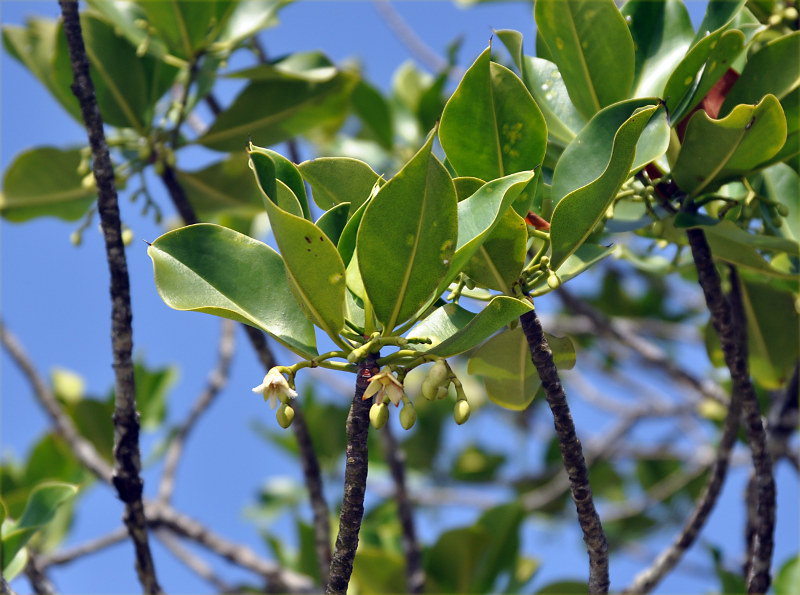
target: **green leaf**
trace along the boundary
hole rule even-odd
[[[277,12],[292,1],[290,0],[238,0],[230,3],[231,5],[220,25],[219,32],[214,43],[209,46],[210,51],[216,52],[221,45],[225,49],[230,49],[260,31],[275,25],[278,21]]]
[[[358,80],[356,75],[330,67],[303,71],[285,62],[261,66],[250,73],[251,81],[228,108],[219,115],[206,133],[197,142],[213,150],[224,151],[238,150],[247,144],[248,135],[260,146],[270,146],[307,132],[317,127],[341,120],[347,112],[350,95]]]
[[[326,210],[341,203],[349,203],[351,215],[368,199],[379,177],[369,165],[360,160],[347,157],[324,157],[300,163],[298,168],[302,176],[310,185],[314,202],[321,208]]]
[[[276,194],[269,188],[276,188],[276,176],[280,166],[270,152],[251,145],[249,152],[260,185],[266,196],[265,203],[277,244],[286,267],[286,272],[290,287],[299,305],[313,323],[325,331],[338,345],[341,341],[338,336],[344,325],[344,310],[346,281],[344,264],[334,244],[314,223],[281,208],[275,199]]]
[[[725,99],[719,113],[720,118],[726,116],[737,104],[755,104],[768,94],[774,95],[780,100],[800,84],[800,62],[797,58],[800,53],[800,32],[796,31],[788,35],[783,36],[766,44],[749,57],[744,69]]]
[[[33,489],[21,517],[12,527],[10,531],[3,530],[2,541],[2,558],[4,565],[11,562],[19,550],[23,548],[33,535],[53,518],[59,505],[75,496],[78,491],[78,486],[64,483],[51,482],[42,484]]]
[[[157,37],[163,40],[172,54],[186,60],[193,58],[198,51],[206,46],[213,38],[213,27],[219,23],[229,3],[212,1],[202,2],[196,2],[184,0],[173,0],[169,2],[153,2],[147,1],[138,3],[145,14],[148,21],[148,26],[155,29]]]
[[[797,172],[800,173],[800,132],[800,86],[785,96],[781,101],[781,105],[787,122],[787,138],[782,148],[771,158],[767,162],[767,166],[774,163],[785,162]]]
[[[450,162],[460,176],[473,176],[487,181],[520,171],[531,171],[541,164],[544,157],[547,137],[546,123],[538,107],[520,79],[506,68],[491,61],[489,47],[478,58],[468,70],[443,110],[439,134],[440,142]]]
[[[78,167],[81,161],[80,150],[63,150],[42,146],[17,155],[6,171],[0,196],[0,214],[9,221],[22,222],[38,217],[51,216],[70,221],[80,219],[96,199],[96,189],[93,184],[87,188],[82,183],[83,176],[78,173]]]
[[[341,203],[331,208],[321,215],[315,224],[319,227],[334,244],[338,244],[342,232],[348,221],[349,203]]]
[[[612,0],[537,0],[534,11],[537,28],[562,76],[571,99],[580,114],[588,120],[600,109],[628,97],[634,78],[634,45],[627,24]]]
[[[380,92],[361,79],[354,89],[351,100],[354,110],[366,127],[382,147],[388,150],[392,149],[394,139],[393,120],[389,104]]]
[[[478,249],[464,268],[464,273],[478,284],[510,295],[512,285],[518,281],[526,259],[528,235],[526,221],[512,209],[508,209],[500,219],[497,225]]]
[[[201,219],[205,220],[221,212],[242,216],[252,219],[255,215],[263,212],[263,198],[249,168],[247,157],[241,154],[233,154],[202,169],[190,172],[175,169],[176,177],[186,193],[187,197]]]
[[[358,209],[354,211],[341,233],[337,244],[337,248],[344,262],[349,264],[355,254],[357,237],[358,232],[363,215],[369,202],[364,202]]]
[[[283,261],[276,252],[264,244],[237,232],[211,224],[200,224],[182,228],[163,235],[148,248],[148,253],[153,261],[156,285],[159,294],[168,306],[177,310],[200,311],[245,323],[265,331],[285,346],[302,357],[313,357],[317,354],[313,327],[296,303],[290,290]]]
[[[422,322],[411,330],[408,338],[429,338],[433,343],[416,345],[412,347],[427,354],[447,358],[470,350],[479,344],[492,334],[531,309],[529,304],[515,298],[504,296],[495,296],[481,311],[475,314],[454,303],[450,303],[438,308]]]
[[[577,581],[566,581],[558,581],[549,583],[538,590],[535,595],[571,595],[569,594],[579,595],[587,593],[588,587],[585,582]]]
[[[137,397],[136,395],[137,408],[141,417],[140,422],[143,430],[155,430],[163,423],[166,415],[166,406],[168,393],[177,380],[179,370],[175,367],[149,368],[141,362],[136,362],[134,366],[134,375]]]
[[[615,134],[609,160],[601,175],[586,185],[576,189],[565,196],[558,202],[551,219],[551,241],[552,247],[551,266],[555,271],[584,242],[604,215],[622,184],[627,178],[633,163],[638,139],[653,114],[657,111],[658,107],[648,107],[636,112],[621,125]]]
[[[254,150],[269,157],[274,165],[274,176],[276,180],[283,182],[292,193],[297,200],[301,208],[302,213],[295,213],[292,209],[288,212],[299,215],[310,221],[311,219],[310,211],[306,194],[304,181],[296,165],[279,153],[262,147],[251,147],[250,154]],[[262,188],[266,194],[266,187],[258,169],[256,169],[256,176]],[[282,203],[279,196],[277,204],[283,208]]]
[[[104,21],[84,12],[81,16],[81,26],[98,104],[104,123],[120,127],[134,128],[141,136],[150,128],[154,108],[156,103],[170,87],[180,69],[149,56],[138,57],[135,47],[124,37],[117,35],[113,27]],[[55,76],[61,86],[71,85],[73,77],[65,34],[59,30],[53,65]]]
[[[102,457],[109,463],[113,463],[114,429],[111,419],[114,413],[114,404],[111,400],[103,401],[85,398],[66,408],[79,433],[91,443]],[[137,385],[137,395],[139,390]]]
[[[795,307],[795,299],[792,294],[774,289],[765,283],[749,282],[743,279],[741,288],[743,305],[747,319],[747,334],[749,349],[750,372],[757,383],[768,390],[777,390],[784,386],[791,375],[797,362],[800,343],[800,318]]]
[[[568,194],[591,183],[601,177],[608,166],[614,144],[614,139],[620,129],[627,120],[642,110],[658,105],[658,100],[654,98],[629,99],[606,108],[594,116],[590,122],[566,148],[559,159],[553,174],[551,193],[553,202],[557,203]],[[636,143],[635,158],[629,169],[632,172],[657,159],[665,153],[669,143],[669,128],[666,111],[662,107],[650,118]]]
[[[613,246],[609,247],[590,243],[583,243],[573,254],[572,253],[556,271],[557,274],[562,283],[564,283],[577,276],[601,260],[614,253],[617,247]],[[543,277],[540,282],[536,284],[532,293],[533,297],[553,291],[546,282],[546,278]]]
[[[754,189],[770,200],[784,205],[788,210],[788,214],[783,220],[783,225],[779,228],[773,228],[776,234],[800,243],[800,176],[786,164],[777,164],[765,170],[754,181]]]
[[[458,454],[453,464],[452,475],[454,480],[466,482],[490,482],[496,480],[496,473],[505,462],[507,458],[504,454],[488,452],[476,445],[473,444],[468,446]]]
[[[796,555],[784,563],[780,569],[775,579],[774,583],[775,595],[792,595],[796,590],[798,584],[800,584],[800,556]]]
[[[457,200],[452,180],[442,164],[431,152],[434,135],[431,135],[425,145],[387,184],[382,187],[366,208],[359,229],[356,242],[363,282],[377,317],[388,330],[407,320],[428,301],[447,273],[456,248],[457,232]]]
[[[405,573],[405,559],[401,553],[388,551],[384,548],[364,544],[359,546],[353,565],[352,581],[360,593],[386,593],[397,591],[399,585],[404,585],[406,580]]]
[[[621,7],[620,12],[629,24],[631,34],[635,49],[634,79],[632,97],[660,96],[670,74],[681,60],[691,45],[694,33],[688,11],[681,0],[667,0],[660,2],[654,2],[650,0],[630,0]]]
[[[464,176],[466,177],[457,177],[453,179],[453,181],[459,203],[460,202],[468,198],[477,192],[485,183],[484,181],[474,177]]]
[[[775,154],[785,143],[787,131],[786,121],[779,101],[773,95],[767,95],[756,106],[744,105],[737,106],[727,117],[717,120],[712,119],[703,111],[696,112],[689,121],[678,158],[672,170],[673,178],[680,188],[692,196],[711,191],[723,183],[748,174]]]

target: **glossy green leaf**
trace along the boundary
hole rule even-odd
[[[356,248],[357,235],[364,212],[369,202],[364,202],[351,216],[341,233],[337,244],[337,248],[344,262],[349,264],[355,252]]]
[[[404,585],[406,580],[405,569],[405,559],[401,552],[388,550],[387,548],[360,544],[353,566],[352,577],[352,583],[363,593],[386,593],[396,591],[399,585]]]
[[[274,250],[264,244],[232,230],[209,224],[200,224],[182,228],[163,235],[148,248],[148,253],[153,261],[156,285],[159,294],[168,306],[177,310],[199,311],[243,322],[265,331],[285,346],[303,357],[312,357],[317,354],[313,327],[295,301],[289,286],[283,260]]]
[[[616,251],[617,246],[606,246],[588,243],[584,243],[572,254],[563,263],[556,272],[562,283],[566,282],[580,274],[598,262],[609,256]],[[546,278],[543,277],[539,283],[535,286],[532,292],[533,297],[553,291],[546,282]]]
[[[290,287],[299,305],[314,324],[324,330],[335,342],[339,341],[338,334],[344,326],[344,310],[346,281],[344,264],[334,244],[314,223],[282,209],[275,201],[272,188],[276,188],[276,173],[280,170],[270,153],[252,145],[249,152],[261,187],[267,197],[264,202],[271,222],[274,236],[284,262]]]
[[[444,290],[464,268],[483,243],[490,237],[493,231],[501,221],[511,205],[525,192],[530,188],[530,182],[535,178],[532,172],[521,172],[487,183],[471,196],[458,202],[458,237],[455,253],[448,274],[440,285],[440,291]]]
[[[10,563],[19,550],[23,548],[33,535],[46,524],[51,521],[60,505],[75,496],[78,491],[78,486],[64,483],[50,482],[38,486],[32,490],[22,515],[13,525],[10,531],[3,531],[2,542],[2,558],[4,563]]]
[[[347,112],[350,95],[358,79],[354,74],[329,67],[302,71],[278,63],[271,65],[263,65],[250,74],[252,80],[227,109],[220,114],[206,133],[196,141],[209,148],[220,151],[231,151],[241,149],[248,142],[248,136],[260,146],[270,146],[307,132],[320,126],[341,120]]]
[[[468,70],[445,107],[442,115],[439,138],[448,159],[460,176],[473,176],[487,181],[513,173],[532,170],[541,164],[544,157],[547,135],[546,124],[538,107],[520,79],[512,72],[501,65],[491,62],[490,48],[483,52]]]
[[[500,219],[497,225],[477,250],[465,267],[463,272],[478,284],[488,288],[500,291],[507,295],[511,294],[511,286],[518,281],[526,259],[528,235],[526,221],[512,209],[508,209]]]
[[[42,83],[69,114],[78,121],[82,122],[79,104],[70,89],[71,81],[66,81],[61,77],[57,77],[53,65],[56,48],[56,42],[60,28],[58,22],[53,20],[34,18],[30,18],[24,26],[4,25],[2,29],[4,46],[10,55],[25,66]]]
[[[172,54],[186,60],[191,59],[197,51],[205,47],[213,39],[216,27],[232,3],[215,1],[197,2],[186,0],[173,0],[169,2],[155,2],[147,1],[138,3],[145,14],[149,27],[155,28],[157,37],[163,40]]]
[[[458,229],[457,214],[457,200],[452,180],[442,164],[431,152],[434,135],[431,135],[426,143],[408,163],[385,185],[381,188],[365,210],[358,232],[356,246],[361,259],[359,263],[364,284],[378,319],[388,330],[407,320],[428,301],[447,273],[455,252]]]
[[[178,368],[173,366],[154,368],[148,367],[141,362],[136,362],[134,366],[134,375],[135,379],[137,408],[140,414],[140,423],[142,428],[146,430],[155,430],[164,422],[166,415],[168,396],[169,391],[178,379]]]
[[[466,177],[457,177],[453,179],[453,181],[459,203],[460,202],[468,198],[477,192],[485,183],[484,181],[474,177],[464,176]]]
[[[775,577],[774,584],[775,595],[791,595],[795,592],[800,581],[800,555],[795,555],[783,564]]]
[[[670,74],[681,60],[691,45],[694,33],[688,11],[681,0],[668,0],[660,2],[649,0],[630,0],[621,7],[620,12],[628,22],[635,49],[634,79],[632,97],[660,96]]]
[[[114,413],[114,402],[87,398],[79,401],[66,409],[80,435],[89,441],[104,460],[109,463],[113,463],[114,429],[110,421]],[[137,386],[137,394],[139,390]]]
[[[306,219],[311,220],[310,211],[306,194],[304,181],[296,165],[279,153],[262,147],[251,147],[251,155],[253,150],[257,150],[259,153],[268,155],[275,167],[274,176],[276,180],[282,182],[289,188],[301,207],[302,215]],[[261,173],[256,166],[256,176],[260,183],[262,188],[264,188],[264,181],[261,177]],[[277,204],[283,208],[282,203],[279,196]],[[283,209],[296,214],[301,215],[289,209]]]
[[[566,87],[556,65],[542,56],[536,57],[525,56],[523,52],[522,34],[512,30],[500,30],[495,33],[505,45],[520,72],[520,77],[541,111],[546,123],[548,133],[566,146],[584,126],[586,121],[575,108],[569,97]]]
[[[156,102],[168,91],[179,71],[176,67],[167,64],[150,56],[138,56],[135,48],[126,38],[119,36],[111,25],[92,15],[83,12],[81,16],[81,26],[87,54],[90,62],[90,73],[95,89],[95,94],[104,123],[120,127],[132,128],[143,135],[149,130]],[[68,48],[63,31],[59,31],[53,64],[54,75],[61,87],[71,85],[73,78]]]
[[[239,43],[251,37],[259,31],[277,24],[277,14],[280,9],[290,3],[292,0],[238,0],[230,3],[230,6],[220,24],[219,29],[215,42],[211,44],[209,48],[212,52],[217,51],[220,46],[226,49],[234,47]]]
[[[309,183],[314,201],[319,207],[326,210],[341,203],[350,203],[352,213],[367,200],[379,178],[369,165],[359,160],[347,157],[324,157],[300,163],[298,169],[305,180]]]
[[[683,143],[672,171],[674,180],[682,190],[693,196],[713,190],[724,182],[746,175],[773,156],[785,143],[787,131],[786,120],[779,102],[773,95],[767,95],[756,106],[744,105],[738,106],[725,118],[715,121],[702,111],[697,112],[689,121]]]
[[[23,222],[40,216],[51,216],[70,221],[80,219],[96,199],[96,190],[93,183],[88,189],[81,183],[84,177],[77,172],[81,157],[79,149],[63,150],[47,147],[40,147],[17,155],[7,169],[4,176],[2,193],[0,195],[0,215],[13,222]]]
[[[757,383],[768,390],[777,390],[784,386],[791,375],[797,362],[800,343],[800,320],[795,305],[795,298],[792,294],[774,289],[765,283],[749,282],[745,280],[742,283],[742,300],[747,320],[747,334],[749,353],[750,372]]]
[[[692,87],[692,93],[686,96],[685,101],[676,107],[676,111],[672,116],[675,122],[682,120],[685,114],[689,114],[726,75],[731,76],[730,70],[739,56],[744,52],[745,42],[745,35],[740,30],[728,30],[723,32],[717,41],[709,45],[710,51],[700,72]]]
[[[428,338],[432,343],[415,345],[412,347],[429,354],[447,358],[471,350],[497,331],[531,309],[529,304],[515,298],[504,296],[495,296],[481,311],[476,314],[467,310],[456,304],[450,303],[438,308],[422,322],[410,331],[408,338]]]
[[[794,172],[800,173],[800,86],[785,96],[781,101],[781,105],[783,109],[787,124],[787,138],[782,148],[771,158],[767,162],[767,166],[774,163],[785,162],[796,171]]]
[[[800,256],[800,246],[797,241],[792,239],[749,232],[741,228],[731,221],[724,220],[712,226],[702,226],[707,236],[713,238],[750,246],[761,251],[774,252],[783,252],[796,257]]]
[[[786,164],[777,164],[761,172],[761,173],[754,181],[754,189],[770,200],[783,205],[788,210],[788,214],[783,220],[783,224],[778,229],[772,226],[772,232],[781,237],[800,242],[800,178],[796,172]]]
[[[634,78],[634,45],[627,24],[612,0],[537,0],[534,11],[537,28],[562,76],[571,99],[580,114],[588,120],[600,109],[628,97]]]
[[[331,208],[321,215],[315,224],[321,229],[334,245],[338,244],[342,232],[348,221],[349,203],[341,203]]]
[[[800,84],[800,32],[796,31],[766,44],[755,53],[749,57],[746,65],[740,76],[726,97],[719,113],[720,118],[726,115],[738,104],[755,104],[768,94],[774,95],[780,100]]]
[[[138,2],[120,2],[104,0],[88,0],[88,4],[93,11],[100,15],[110,24],[114,27],[117,32],[129,40],[132,45],[137,48],[142,47],[147,49],[147,54],[161,59],[169,51],[161,37],[149,35],[145,29],[137,25],[138,20],[140,24],[148,19]]]
[[[622,125],[638,111],[658,105],[658,100],[653,97],[627,100],[606,108],[599,112],[564,151],[559,159],[553,174],[551,197],[556,204],[566,195],[591,183],[601,177],[608,166],[615,137]],[[669,128],[666,111],[662,108],[656,111],[645,127],[636,143],[635,157],[629,170],[634,171],[662,156],[668,147],[669,141]]]
[[[247,156],[242,154],[235,154],[196,171],[175,170],[176,178],[184,190],[188,199],[201,219],[205,220],[223,211],[249,218],[263,212],[263,198],[249,167]]]
[[[538,590],[535,595],[581,595],[587,593],[588,587],[585,582],[564,580],[549,583]]]
[[[391,150],[394,138],[393,122],[390,105],[379,91],[361,79],[354,89],[351,99],[354,111],[362,121],[369,132],[384,149]]]
[[[604,171],[596,179],[564,196],[558,203],[551,218],[551,266],[555,271],[583,243],[604,215],[620,187],[629,175],[636,151],[636,145],[640,135],[658,108],[646,106],[625,121],[616,132],[608,161]]]

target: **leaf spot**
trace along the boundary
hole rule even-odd
[[[331,285],[335,285],[339,283],[342,279],[342,275],[338,273],[333,273],[329,278],[329,282]]]
[[[310,244],[311,243],[311,239],[307,236],[304,237],[304,238],[306,242]]]
[[[410,247],[414,245],[415,239],[414,235],[412,234],[408,234],[405,241],[406,245]]]
[[[556,39],[556,45],[558,49],[559,50],[563,50],[564,46],[564,42],[562,38],[558,37]]]

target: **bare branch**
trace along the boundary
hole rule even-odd
[[[221,593],[231,593],[235,590],[215,574],[209,565],[186,549],[174,535],[164,529],[154,531],[156,538],[177,558],[196,574],[210,583]]]
[[[410,53],[432,72],[441,72],[450,65],[422,40],[391,4],[388,0],[374,0],[373,5],[380,16],[402,44],[406,46]]]
[[[373,399],[364,400],[363,395],[369,383],[369,377],[377,372],[376,361],[380,354],[370,353],[365,360],[359,362],[354,396],[346,424],[347,441],[344,486],[344,495],[341,509],[339,530],[330,569],[330,579],[325,593],[346,593],[352,572],[364,509],[364,500],[368,467],[368,455],[367,442],[369,427],[369,411]]]
[[[52,595],[56,592],[53,584],[47,576],[44,569],[41,564],[39,554],[32,549],[28,547],[28,561],[24,571],[31,585],[32,591],[38,595]]]
[[[92,554],[114,545],[126,539],[128,534],[126,527],[122,526],[117,529],[101,537],[88,541],[83,544],[57,552],[41,555],[39,560],[41,568],[45,569],[49,567],[66,564],[84,556]]]
[[[405,469],[406,455],[394,436],[388,423],[379,433],[387,462],[394,484],[394,492],[393,497],[398,509],[398,514],[403,533],[402,545],[406,561],[406,592],[411,593],[424,593],[425,579],[425,573],[422,564],[422,553],[416,534],[412,505],[407,490],[405,478]]]
[[[140,475],[139,430],[139,417],[136,407],[133,363],[131,354],[133,345],[131,319],[130,286],[123,242],[114,173],[90,74],[88,61],[83,41],[77,1],[59,0],[74,78],[72,90],[78,99],[92,150],[93,169],[98,191],[98,210],[104,237],[111,281],[110,288],[112,307],[112,348],[115,379],[114,445],[115,467],[112,481],[125,505],[124,520],[136,549],[136,568],[139,580],[147,593],[161,593],[149,545],[142,501],[143,481]]]
[[[588,587],[590,593],[607,593],[609,588],[608,545],[599,516],[595,508],[587,470],[580,441],[577,436],[565,392],[553,360],[553,356],[535,311],[533,309],[520,317],[521,325],[529,346],[531,357],[541,380],[553,417],[562,457],[569,480],[573,499],[576,505],[579,521],[590,558],[590,571]]]
[[[166,452],[164,466],[158,491],[158,501],[163,502],[168,502],[173,492],[177,467],[187,438],[201,416],[208,408],[227,382],[231,361],[234,353],[235,337],[235,323],[230,320],[223,320],[218,349],[218,359],[216,367],[211,373],[206,388],[196,401],[184,422],[177,430]]]

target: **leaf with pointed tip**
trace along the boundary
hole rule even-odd
[[[249,152],[256,151],[268,155],[275,167],[275,179],[282,182],[290,189],[300,205],[302,212],[302,216],[311,221],[310,211],[303,178],[297,166],[281,154],[266,148],[260,147],[252,145]],[[260,181],[260,172],[256,169],[257,177]]]
[[[673,178],[681,189],[692,196],[711,191],[726,182],[750,173],[780,150],[786,139],[787,129],[785,117],[779,101],[773,95],[766,95],[756,106],[746,105],[737,106],[727,117],[715,121],[702,111],[695,113],[689,121],[683,143],[672,171]]]
[[[627,24],[612,0],[537,0],[534,11],[538,34],[542,37],[561,75],[574,105],[584,118],[589,119],[602,108],[628,97],[633,82],[635,62],[633,41]]]
[[[481,311],[476,314],[467,310],[456,304],[450,303],[438,308],[428,317],[410,331],[408,338],[427,338],[432,340],[432,344],[420,344],[411,346],[416,350],[429,354],[447,358],[473,349],[497,331],[531,309],[530,304],[515,298],[504,296],[495,296]]]
[[[357,159],[346,157],[323,157],[301,163],[297,166],[301,174],[311,187],[313,200],[321,209],[328,209],[335,205],[343,203],[350,203],[353,214],[369,197],[375,184],[379,182],[379,177],[368,164]]]
[[[199,224],[181,228],[163,235],[150,245],[147,252],[153,261],[156,286],[160,296],[168,306],[176,310],[197,311],[235,320],[265,331],[283,345],[302,357],[309,358],[317,356],[314,329],[295,301],[289,286],[283,260],[272,248],[243,234],[213,224]]]
[[[272,156],[264,150],[251,146],[249,153],[260,184],[266,195],[265,205],[272,227],[275,239],[285,264],[290,287],[299,305],[314,324],[326,332],[335,342],[339,342],[338,334],[344,326],[345,278],[345,266],[335,246],[320,228],[310,221],[281,208],[270,193],[279,181],[275,177],[278,167]]]
[[[628,177],[634,161],[637,141],[651,118],[658,108],[655,106],[642,108],[623,123],[614,135],[609,158],[604,170],[596,179],[572,191],[559,201],[552,215],[550,232],[552,249],[551,266],[555,271],[582,244],[605,214],[608,207],[613,201],[621,185]]]
[[[381,188],[366,208],[359,227],[356,243],[363,282],[377,318],[390,330],[408,319],[427,302],[447,273],[456,248],[457,234],[457,200],[451,177],[431,151],[434,138],[433,133],[415,156],[385,185]]]
[[[41,147],[27,151],[16,156],[5,172],[2,193],[0,193],[0,214],[9,221],[22,222],[38,217],[51,216],[70,221],[80,219],[96,199],[97,193],[94,185],[87,188],[82,184],[83,176],[78,173],[78,167],[81,161],[81,154],[79,149],[64,150],[48,147]]]
[[[491,49],[487,48],[466,72],[458,87],[447,103],[442,114],[439,139],[449,161],[460,176],[473,176],[481,179],[492,180],[516,172],[531,171],[541,164],[544,157],[547,138],[546,124],[540,110],[520,79],[508,69],[491,61]]]

